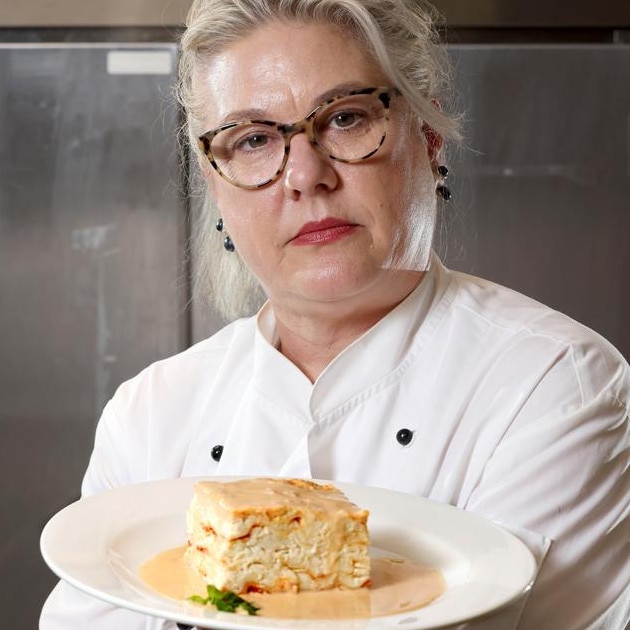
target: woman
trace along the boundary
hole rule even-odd
[[[212,201],[209,219],[222,233],[203,247],[220,252],[220,285],[212,293],[226,311],[241,308],[258,282],[268,300],[256,317],[238,320],[184,353],[155,364],[119,389],[104,411],[83,488],[84,496],[134,482],[170,477],[223,474],[259,474],[316,477],[398,489],[456,505],[502,523],[529,544],[541,567],[530,597],[469,628],[534,629],[623,628],[629,617],[628,523],[630,370],[620,355],[600,337],[558,313],[495,284],[446,270],[430,249],[438,205],[448,198],[443,142],[459,138],[457,120],[439,107],[447,74],[428,8],[406,0],[197,0],[182,41],[181,99],[187,112],[191,140]],[[41,628],[171,628],[175,625],[109,607],[59,585],[44,607]]]

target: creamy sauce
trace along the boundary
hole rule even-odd
[[[399,558],[377,557],[371,559],[371,587],[349,590],[305,591],[298,593],[248,594],[244,598],[262,608],[257,614],[267,617],[301,619],[346,619],[395,614],[416,609],[429,603],[445,591],[445,584],[442,574],[436,569]],[[140,576],[148,585],[162,595],[173,599],[182,600],[193,594],[206,595],[206,588],[203,581],[189,570],[184,560],[185,547],[178,547],[163,552],[151,559],[140,568]]]

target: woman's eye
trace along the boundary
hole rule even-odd
[[[266,135],[260,134],[252,134],[239,140],[236,144],[235,148],[238,150],[253,150],[265,147],[270,139]]]
[[[341,129],[350,127],[356,124],[361,120],[363,116],[359,112],[347,111],[342,111],[334,114],[334,115],[331,119],[329,124],[333,126]]]

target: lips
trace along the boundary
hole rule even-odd
[[[294,245],[321,245],[334,242],[354,232],[358,228],[357,224],[352,223],[345,220],[334,218],[329,218],[319,221],[309,222],[303,225],[295,237],[289,242]]]

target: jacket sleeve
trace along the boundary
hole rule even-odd
[[[483,474],[465,507],[506,525],[516,524],[550,539],[551,544],[522,615],[518,629],[561,628],[565,630],[622,630],[630,620],[630,506],[630,435],[628,405],[630,397],[630,376],[626,362],[590,350],[584,353],[569,352],[549,370],[514,421],[484,468]]]

